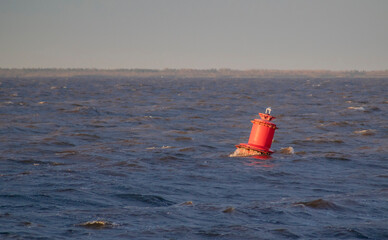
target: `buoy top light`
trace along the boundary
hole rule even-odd
[[[270,115],[271,111],[272,111],[270,107],[266,108],[266,109],[265,113],[259,113],[259,117],[260,116],[262,120],[269,121],[270,121],[276,118],[274,116]]]

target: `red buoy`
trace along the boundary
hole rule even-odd
[[[253,124],[248,143],[241,143],[238,145],[236,145],[237,149],[233,156],[264,155],[269,155],[274,152],[270,149],[272,143],[275,131],[277,128],[275,124],[270,121],[276,118],[270,115],[272,108],[267,108],[265,113],[259,113],[261,119],[255,119],[251,121]]]

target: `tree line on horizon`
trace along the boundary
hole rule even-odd
[[[22,68],[18,69],[4,68],[0,68],[0,78],[32,78],[36,77],[55,78],[92,77],[110,77],[131,78],[135,77],[150,78],[150,77],[157,78],[388,78],[388,70],[378,71],[361,71],[357,70],[347,71],[315,70],[277,70],[263,69],[241,70],[235,70],[226,68],[218,69],[141,69],[137,68],[133,69],[118,69],[74,68]]]

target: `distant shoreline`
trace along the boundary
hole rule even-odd
[[[388,70],[376,71],[357,71],[359,70],[345,71],[317,70],[261,70],[257,69],[249,70],[217,69],[165,69],[161,70],[155,69],[94,69],[72,68],[68,69],[46,68],[26,68],[20,69],[4,68],[0,68],[0,78],[26,78],[26,79],[39,77],[42,78],[74,78],[79,77],[84,78],[95,77],[128,78],[177,78],[181,79],[190,78],[207,78],[214,79],[237,78],[284,78],[288,79],[309,78],[388,78]]]

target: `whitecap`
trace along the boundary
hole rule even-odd
[[[348,107],[348,109],[355,110],[365,111],[365,108],[363,107],[355,107],[351,106],[353,107]]]
[[[162,149],[166,149],[173,148],[172,146],[164,146],[160,147],[151,147],[145,148],[148,150]]]
[[[373,135],[375,134],[375,130],[371,129],[364,129],[366,130],[362,130],[354,131],[355,134],[364,135],[364,136]]]
[[[282,148],[280,149],[280,153],[286,154],[290,154],[291,155],[295,153],[294,148],[290,146],[291,147]]]

